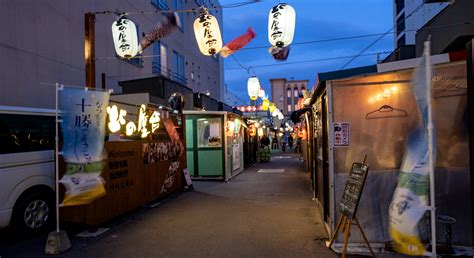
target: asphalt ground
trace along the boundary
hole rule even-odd
[[[194,182],[194,190],[183,191],[154,204],[144,206],[105,225],[110,230],[98,236],[85,238],[75,236],[85,227],[74,225],[64,225],[67,231],[73,247],[57,257],[338,257],[335,253],[325,247],[325,242],[328,238],[321,218],[312,197],[309,174],[304,172],[304,163],[299,159],[299,155],[291,153],[274,153],[270,163],[259,163],[247,169],[229,182]],[[52,257],[43,254],[47,235],[25,237],[17,236],[12,232],[0,231],[0,257]],[[279,169],[278,173],[272,170],[260,174],[259,169]]]

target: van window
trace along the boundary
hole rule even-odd
[[[7,114],[0,114],[0,154],[37,151],[47,150],[51,150],[54,148],[55,126],[55,117],[51,116],[18,115]]]

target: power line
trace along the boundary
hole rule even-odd
[[[108,11],[102,11],[94,12],[94,14],[99,15],[134,15],[139,14],[143,15],[143,14],[172,13],[176,12],[177,13],[194,13],[200,10],[198,9],[200,8],[192,8],[192,9],[170,10],[171,9],[165,10],[143,11],[126,12]],[[260,2],[257,0],[251,0],[253,1],[235,3],[224,5],[215,6],[207,7],[205,8],[212,10],[224,9],[231,8],[235,8],[251,4],[254,4]],[[199,4],[195,1],[198,7],[203,5]]]
[[[390,33],[396,28],[397,28],[398,24],[410,17],[419,10],[420,10],[424,4],[423,2],[409,14],[402,20],[400,22],[396,22],[391,28],[381,35],[374,41],[366,47],[361,51],[359,53],[357,56],[355,56],[345,63],[339,70],[341,70],[348,66],[353,61],[360,55],[361,55],[364,53],[373,46],[384,37]]]
[[[305,41],[301,42],[292,43],[291,46],[297,45],[301,45],[312,44],[330,42],[347,40],[354,39],[384,35],[387,35],[385,31],[384,33],[378,33],[359,35],[352,36],[346,37],[333,38],[318,40]],[[439,28],[456,26],[463,25],[471,25],[474,23],[470,21],[467,22],[450,24],[433,26],[427,27],[421,27],[423,28],[404,30],[407,32],[413,31],[417,31],[421,29],[432,29]],[[240,51],[270,48],[270,44],[265,46],[264,46],[247,47],[239,50]],[[396,32],[392,31],[387,34],[392,34]]]
[[[361,56],[371,56],[383,54],[389,54],[393,52],[391,51],[382,51],[384,52],[370,53],[358,55],[344,56],[328,58],[316,59],[311,60],[307,60],[291,62],[277,63],[273,64],[269,64],[250,66],[253,68],[257,68],[275,66],[279,66],[295,64],[306,63],[315,62],[319,62],[335,60],[351,58]],[[228,70],[247,69],[244,67],[233,67],[229,68],[225,68],[224,70]]]

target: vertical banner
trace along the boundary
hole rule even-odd
[[[64,186],[66,190],[62,205],[67,206],[87,204],[91,202],[95,199],[105,195],[104,181],[101,176],[105,163],[106,155],[104,145],[106,123],[107,107],[109,100],[109,92],[102,92],[78,88],[71,88],[65,87],[59,94],[59,107],[62,121],[61,125],[62,133],[62,154],[67,167],[64,175],[60,181]]]
[[[396,245],[394,249],[398,252],[409,255],[427,255],[421,236],[427,236],[429,231],[429,223],[424,223],[426,218],[425,214],[429,207],[429,198],[430,167],[435,159],[430,160],[430,152],[436,153],[434,136],[430,136],[429,130],[431,122],[429,118],[429,108],[431,95],[426,93],[431,90],[430,84],[431,78],[427,79],[427,74],[432,74],[426,70],[431,68],[424,55],[421,59],[419,66],[416,70],[412,79],[418,108],[422,119],[422,124],[411,133],[407,140],[406,148],[401,167],[401,172],[398,179],[398,183],[391,203],[389,207],[389,232]],[[434,147],[430,151],[430,145]]]

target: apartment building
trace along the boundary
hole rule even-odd
[[[278,108],[282,111],[283,115],[287,118],[291,115],[291,112],[297,110],[297,105],[300,94],[304,94],[308,87],[309,80],[288,80],[284,78],[277,78],[275,79],[270,79],[271,86],[272,92],[272,100]]]
[[[0,68],[0,105],[7,105],[50,108],[54,106],[54,87],[50,85],[57,82],[67,85],[85,86],[84,41],[85,13],[90,12],[95,13],[95,56],[96,86],[113,89],[115,94],[121,92],[120,82],[152,77],[162,77],[197,93],[207,91],[212,93],[211,97],[219,101],[224,99],[224,83],[223,62],[220,57],[210,57],[201,55],[195,40],[193,24],[198,12],[180,12],[181,27],[170,36],[155,43],[144,51],[141,58],[127,60],[118,58],[115,53],[111,29],[112,23],[119,17],[114,13],[127,13],[127,17],[135,22],[138,28],[139,39],[145,33],[149,33],[162,17],[161,12],[167,10],[198,10],[198,6],[219,7],[218,0],[202,0],[198,1],[184,0],[110,0],[106,1],[94,0],[47,0],[41,1],[12,0],[0,2],[0,22],[4,25],[0,37]],[[210,12],[218,19],[222,31],[222,9],[211,9]]]
[[[396,48],[407,45],[414,45],[416,42],[416,33],[421,28],[436,15],[449,5],[449,3],[445,1],[421,0],[394,0],[394,23],[395,31],[394,44]]]

